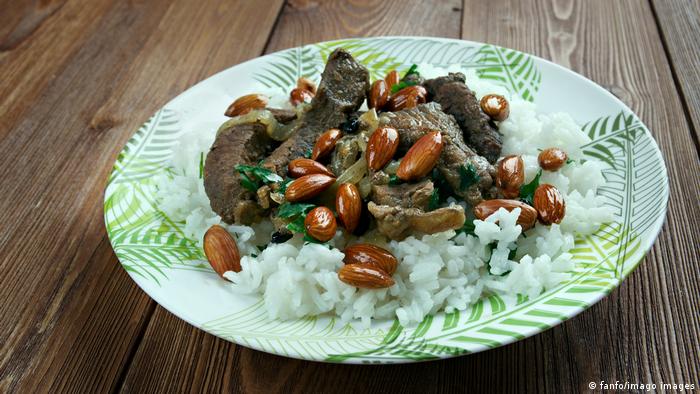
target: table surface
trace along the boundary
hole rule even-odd
[[[511,1],[504,0],[388,1],[246,0],[242,1],[140,0],[55,0],[33,1],[1,0],[0,23],[0,299],[0,392],[15,391],[231,391],[258,392],[285,391],[449,390],[468,386],[478,391],[582,392],[590,381],[657,383],[700,383],[700,264],[698,256],[700,240],[700,163],[698,152],[700,121],[700,2],[675,0]],[[102,218],[104,183],[121,147],[142,122],[173,97],[205,77],[239,62],[281,49],[335,38],[384,35],[424,35],[458,38],[491,43],[532,53],[570,68],[607,88],[635,111],[652,132],[666,158],[671,192],[667,219],[658,239],[637,270],[605,299],[578,316],[539,335],[494,350],[450,360],[399,366],[349,366],[299,361],[250,350],[199,331],[160,307],[135,285],[118,262],[108,240]]]

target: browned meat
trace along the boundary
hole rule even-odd
[[[427,179],[420,182],[412,184],[388,185],[373,185],[371,198],[377,205],[397,206],[405,208],[417,208],[426,211],[429,205],[430,199],[434,189],[432,181]]]
[[[296,111],[287,109],[269,108],[265,108],[270,111],[277,121],[281,123],[286,124],[291,122],[297,118],[297,114]]]
[[[423,104],[411,109],[394,112],[383,113],[379,124],[391,126],[399,132],[400,138],[399,153],[405,153],[422,135],[435,130],[440,130],[444,140],[444,146],[437,167],[439,171],[457,195],[463,198],[472,205],[476,205],[486,197],[491,197],[491,190],[495,170],[486,159],[476,154],[464,142],[462,134],[453,117],[443,112],[439,104],[433,103]],[[479,178],[478,182],[462,189],[462,178],[459,171],[461,166],[474,168]]]
[[[465,214],[462,206],[456,205],[437,209],[429,212],[425,212],[417,208],[403,208],[398,206],[378,205],[370,201],[367,206],[369,211],[375,218],[377,222],[377,228],[383,234],[394,240],[401,240],[408,236],[418,233],[431,234],[459,228],[463,226],[465,219]]]
[[[428,93],[428,98],[440,104],[443,110],[454,117],[464,133],[466,141],[479,154],[483,156],[491,163],[495,163],[501,153],[502,141],[501,135],[491,122],[488,116],[481,109],[474,92],[467,87],[464,75],[460,73],[450,73],[449,75],[425,81],[424,85]]]
[[[311,150],[318,136],[329,128],[337,127],[347,121],[349,115],[356,111],[364,101],[369,85],[369,74],[366,68],[357,62],[349,53],[342,49],[336,49],[329,57],[320,82],[317,93],[311,102],[309,110],[302,115],[295,125],[297,130],[264,161],[264,166],[271,169],[281,176],[286,174],[287,163],[295,158],[302,157]]]
[[[332,154],[331,161],[329,167],[334,174],[338,176],[342,173],[359,159],[361,151],[360,144],[360,140],[364,137],[358,133],[354,135],[347,135],[338,140]]]
[[[260,123],[248,123],[229,126],[224,125],[219,131],[206,159],[203,174],[205,190],[209,198],[212,209],[221,216],[224,222],[230,223],[250,224],[260,219],[265,212],[255,201],[256,195],[240,185],[240,176],[234,169],[238,164],[254,165],[270,151],[274,143],[267,134],[266,126]]]

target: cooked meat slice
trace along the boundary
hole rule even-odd
[[[472,205],[476,205],[486,197],[491,197],[491,188],[495,171],[485,158],[478,155],[468,147],[464,141],[462,134],[453,117],[443,112],[439,104],[433,102],[426,104],[421,104],[414,108],[400,111],[383,113],[379,123],[395,128],[399,133],[400,138],[399,153],[405,153],[422,135],[435,130],[441,130],[444,142],[444,146],[437,167],[439,171],[457,195],[463,198]],[[461,172],[462,165],[466,170],[471,166],[476,172],[479,178],[478,182],[463,189]]]
[[[265,211],[255,202],[256,194],[242,187],[240,181],[240,175],[234,170],[235,166],[240,164],[253,165],[263,158],[269,151],[274,143],[269,137],[266,130],[266,126],[260,123],[248,123],[223,127],[219,132],[206,158],[203,175],[205,190],[213,210],[222,217],[223,221],[230,224],[236,223],[245,224],[250,224],[260,219]]]
[[[420,182],[412,184],[407,183],[398,185],[373,185],[371,198],[377,205],[397,206],[405,208],[417,208],[426,211],[429,205],[430,199],[434,189],[432,181],[427,179]]]
[[[356,135],[347,135],[338,140],[331,156],[331,162],[329,166],[330,170],[337,176],[341,174],[359,159],[361,152],[360,142],[363,136],[357,133]]]
[[[310,104],[310,108],[296,122],[295,126],[297,130],[273,152],[264,162],[264,166],[271,169],[281,176],[286,174],[287,164],[293,159],[304,156],[307,152],[311,150],[317,138],[327,129],[340,126],[348,119],[349,115],[357,111],[364,101],[369,85],[369,74],[366,68],[360,64],[347,52],[341,49],[336,49],[329,57],[316,94]]]
[[[491,163],[495,163],[501,153],[502,141],[501,135],[491,122],[489,117],[482,110],[474,92],[467,87],[464,75],[460,73],[450,73],[449,75],[425,81],[424,85],[428,93],[428,97],[441,105],[443,111],[454,116],[458,124],[464,133],[466,141],[479,154],[485,157]]]
[[[291,122],[297,118],[297,114],[296,111],[287,109],[270,108],[266,108],[266,110],[270,111],[276,120],[282,124],[286,124]]]
[[[396,206],[378,205],[370,201],[367,206],[369,211],[375,218],[377,222],[377,227],[380,232],[391,239],[400,240],[408,236],[418,233],[431,234],[459,228],[463,226],[465,219],[464,207],[457,205],[450,206],[427,212],[417,208],[404,208]]]

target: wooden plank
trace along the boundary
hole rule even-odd
[[[700,81],[700,43],[698,35],[700,31],[700,2],[691,0],[651,0],[652,4],[665,46],[669,56],[676,81],[683,96],[684,109],[691,120],[696,144],[700,138]]]
[[[0,296],[3,302],[0,312],[0,391],[106,391],[118,388],[123,367],[129,363],[155,305],[131,280],[117,262],[107,238],[102,217],[103,188],[114,159],[134,130],[176,93],[213,72],[261,53],[281,6],[281,0],[262,3],[252,1],[231,3],[178,1],[120,2],[121,1],[70,1],[47,18],[16,47],[1,53],[0,69],[3,79],[0,107],[3,113],[0,137],[0,177],[3,181],[0,218],[6,230],[0,233]],[[256,17],[237,18],[242,14]]]
[[[323,365],[278,357],[234,345],[198,330],[158,306],[124,383],[124,391],[194,391],[219,392],[223,391],[276,392],[295,383],[301,368]],[[451,37],[458,37],[461,14],[461,2],[456,0],[447,1],[436,4],[415,0],[405,2],[389,1],[367,5],[335,0],[321,3],[296,1],[291,1],[286,4],[267,48],[266,53],[302,44],[353,36],[386,35],[411,35],[418,34]],[[313,386],[308,374],[304,374],[297,387]],[[363,388],[357,382],[353,382],[353,388]],[[423,23],[427,14],[430,18],[430,23]]]
[[[697,151],[693,142],[649,4],[644,1],[535,2],[531,1],[513,3],[500,0],[465,14],[463,25],[464,38],[487,42],[534,53],[571,68],[607,88],[633,109],[652,132],[664,155],[669,175],[671,191],[667,221],[655,245],[637,270],[610,296],[577,318],[540,336],[547,345],[539,350],[544,357],[533,358],[519,350],[528,348],[526,343],[513,345],[514,356],[500,359],[499,365],[514,376],[532,376],[531,369],[537,369],[538,380],[529,380],[523,389],[535,391],[544,387],[555,392],[582,391],[590,381],[673,382],[690,382],[700,374],[697,334],[700,330],[699,308],[697,246],[700,242],[700,229],[696,218],[700,216],[700,168]],[[499,19],[507,23],[516,23],[519,29],[481,28],[479,21]],[[493,381],[478,378],[476,389],[487,389]],[[477,369],[482,375],[495,361],[489,360]],[[534,19],[539,23],[517,23]]]
[[[413,365],[360,367],[306,362],[269,355],[216,340],[157,307],[125,382],[124,391],[230,391],[263,392],[296,391],[311,392],[336,391],[369,392],[438,390],[450,392],[467,387],[476,391],[579,392],[585,390],[589,381],[690,382],[698,376],[697,340],[698,310],[697,255],[699,208],[692,203],[698,199],[697,155],[681,112],[650,7],[642,1],[543,2],[494,0],[487,3],[467,0],[463,11],[462,36],[466,39],[490,42],[534,53],[572,68],[602,84],[627,102],[653,131],[665,155],[673,187],[668,221],[657,243],[638,270],[617,291],[581,315],[553,329],[529,339],[491,351],[457,359]],[[356,11],[363,6],[332,2],[320,4],[296,2],[285,7],[269,46],[269,51],[339,37],[384,34],[420,34],[455,36],[439,31],[453,22],[422,17],[428,12],[417,3],[398,8],[387,0],[370,11]],[[417,16],[418,20],[407,23],[404,18]]]

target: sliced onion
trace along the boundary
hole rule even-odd
[[[363,154],[358,160],[344,171],[336,180],[336,184],[349,183],[357,184],[367,173],[367,163]]]
[[[370,177],[368,176],[364,176],[359,182],[357,186],[361,196],[363,199],[368,197],[371,191],[371,184]]]
[[[278,129],[280,129],[279,124],[270,111],[264,110],[253,110],[243,115],[237,116],[227,121],[220,126],[217,132],[217,135],[224,130],[231,128],[233,126],[243,124],[254,123],[258,122],[266,126],[267,133],[271,138],[276,139],[274,135],[279,135]],[[288,138],[288,134],[287,137],[281,140]]]

